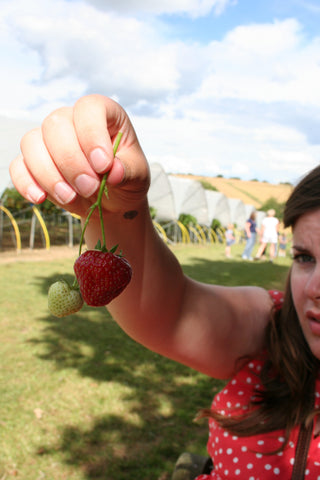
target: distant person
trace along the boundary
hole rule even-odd
[[[256,213],[255,211],[251,213],[251,214],[245,225],[246,243],[246,245],[242,255],[242,258],[247,260],[247,259],[251,260],[253,259],[251,255],[253,249],[256,241],[257,231],[256,217]]]
[[[282,232],[279,237],[279,246],[278,255],[281,257],[286,257],[286,250],[288,241],[287,236],[285,232]]]
[[[261,229],[261,243],[256,255],[255,259],[260,259],[267,245],[269,245],[269,258],[271,262],[274,260],[276,252],[276,247],[278,240],[279,220],[275,216],[275,209],[271,209],[267,211],[267,216],[263,219]]]
[[[227,258],[231,258],[231,247],[235,242],[234,227],[233,223],[229,224],[227,229],[225,233],[226,243],[225,251],[225,255]]]

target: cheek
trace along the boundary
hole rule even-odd
[[[295,273],[293,269],[290,280],[290,283],[293,301],[295,307],[298,314],[299,314],[299,310],[303,307],[302,306],[304,299],[304,287],[307,281],[306,276],[300,273],[300,274]]]

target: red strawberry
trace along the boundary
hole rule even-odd
[[[79,256],[74,265],[74,270],[78,281],[81,294],[85,302],[91,306],[103,306],[107,304],[121,293],[130,281],[132,274],[132,270],[130,265],[126,259],[111,252],[107,252],[96,250],[88,250]]]

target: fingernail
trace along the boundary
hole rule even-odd
[[[26,195],[31,203],[35,203],[36,204],[40,203],[44,201],[46,197],[46,194],[37,186],[33,184],[30,184],[28,188],[26,194]]]
[[[54,192],[57,199],[61,204],[65,204],[69,203],[75,198],[76,194],[76,193],[67,183],[60,181],[61,182],[57,182],[54,188]]]
[[[96,179],[86,174],[80,174],[75,180],[75,184],[77,189],[82,196],[86,198],[89,197],[95,193],[99,186],[99,181]]]
[[[96,172],[100,173],[107,169],[109,162],[106,152],[101,148],[95,148],[90,154],[90,160],[92,165]]]

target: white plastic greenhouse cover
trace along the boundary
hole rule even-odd
[[[225,227],[231,222],[231,215],[230,206],[227,198],[224,194],[210,190],[205,190],[205,193],[207,201],[209,222],[209,227],[211,224],[213,219],[219,220],[222,226]]]
[[[189,214],[195,217],[198,223],[201,224],[208,225],[208,211],[205,190],[200,182],[195,180],[177,177],[169,175],[169,180],[173,193],[175,208],[178,218],[181,213]]]
[[[169,181],[168,176],[161,165],[157,163],[150,164],[151,183],[148,194],[148,199],[150,206],[156,208],[156,221],[174,221],[178,218],[175,209],[175,205],[171,185]]]
[[[236,225],[239,230],[244,228],[247,219],[246,212],[246,208],[244,202],[243,202],[239,199],[232,198],[228,198],[231,214],[231,223],[236,224]]]
[[[260,229],[262,224],[262,222],[266,215],[266,212],[262,211],[257,211],[257,218],[256,220],[258,229]]]
[[[156,221],[176,221],[181,213],[193,215],[199,224],[209,226],[214,218],[218,219],[225,228],[230,223],[235,223],[239,229],[244,228],[245,223],[254,207],[251,205],[244,204],[240,199],[229,199],[222,193],[204,189],[201,182],[191,179],[177,177],[167,174],[159,163],[150,163],[151,183],[148,195],[149,204],[156,209]]]

